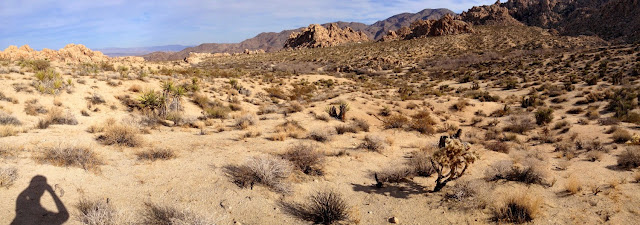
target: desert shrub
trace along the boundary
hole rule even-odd
[[[351,125],[339,125],[335,127],[336,133],[342,135],[340,134],[349,133],[358,133],[359,131],[358,127],[357,127],[353,124],[349,124]]]
[[[214,224],[201,217],[189,212],[188,210],[183,210],[171,205],[154,203],[149,202],[145,202],[143,211],[141,213],[142,220],[142,224],[155,225],[203,225]]]
[[[386,145],[383,138],[379,136],[375,135],[367,135],[362,142],[359,147],[370,151],[379,152],[383,151],[386,147]]]
[[[4,187],[7,188],[13,185],[17,179],[18,177],[18,172],[17,168],[13,167],[0,167],[0,188]]]
[[[370,128],[370,126],[368,122],[366,120],[362,119],[354,119],[353,122],[353,126],[354,126],[358,128],[358,130],[365,132],[369,132]]]
[[[393,115],[383,119],[383,124],[384,128],[389,129],[399,128],[403,128],[409,121],[410,120],[406,117],[402,115]]]
[[[623,168],[635,168],[640,167],[640,148],[636,147],[629,147],[619,155],[617,157],[617,165]]]
[[[427,111],[422,111],[412,116],[412,119],[409,125],[409,128],[413,130],[417,131],[423,134],[434,134],[436,129],[432,126],[436,124],[435,120],[429,115],[431,114]]]
[[[492,142],[488,142],[484,144],[485,148],[496,152],[506,153],[508,154],[510,150],[510,147],[508,143],[500,141],[494,141]]]
[[[576,107],[572,108],[566,111],[567,114],[579,114],[584,112],[584,109],[579,107]]]
[[[78,123],[76,119],[70,112],[64,113],[63,113],[61,109],[55,107],[50,109],[45,117],[40,119],[37,126],[40,129],[45,129],[49,127],[51,125],[57,124],[64,125],[77,125]]]
[[[320,224],[335,224],[349,219],[348,206],[342,195],[334,191],[328,190],[324,190],[316,193],[310,196],[308,202],[303,204],[299,203],[282,203],[284,211],[300,219]]]
[[[632,135],[626,130],[621,128],[615,129],[612,134],[612,138],[615,143],[625,143],[631,140],[632,139]]]
[[[539,184],[543,185],[545,181],[546,177],[546,173],[543,168],[541,163],[536,160],[531,159],[524,162],[523,161],[523,165],[515,165],[513,161],[507,160],[498,161],[485,170],[485,179],[489,181],[506,180],[519,182],[527,184]]]
[[[576,177],[572,176],[568,178],[565,184],[565,191],[570,194],[576,194],[580,191],[582,190],[582,185],[578,179]]]
[[[338,110],[335,106],[328,107],[326,111],[331,117],[344,121],[346,120],[346,114],[350,109],[349,104],[343,101],[340,101]]]
[[[324,159],[324,155],[319,152],[311,145],[297,144],[290,147],[287,152],[282,155],[283,158],[291,162],[295,168],[301,171],[306,174],[311,175],[322,175],[323,173],[321,164]]]
[[[511,116],[507,121],[508,124],[502,130],[507,131],[516,133],[523,134],[533,129],[534,129],[534,124],[531,118],[527,116]]]
[[[289,177],[291,170],[291,166],[289,162],[283,159],[267,156],[258,156],[248,159],[244,165],[240,166],[227,166],[226,171],[233,181],[236,184],[241,187],[252,187],[256,184],[262,184],[277,192],[288,192],[289,188],[284,180]]]
[[[456,111],[463,111],[469,104],[469,102],[465,99],[459,99],[458,101],[451,106],[451,110],[452,109]]]
[[[113,225],[117,224],[116,217],[117,212],[113,206],[109,203],[101,199],[81,199],[75,206],[80,212],[78,219],[82,224],[91,225]]]
[[[439,149],[434,152],[431,159],[431,162],[436,173],[437,173],[436,184],[434,188],[434,192],[440,191],[448,182],[458,179],[463,175],[470,164],[474,163],[477,158],[476,154],[471,150],[469,145],[460,141],[459,139],[450,139],[445,140],[445,147]]]
[[[167,160],[172,159],[176,157],[176,154],[174,150],[169,148],[152,148],[136,153],[138,160],[147,160],[151,161],[162,160]]]
[[[211,107],[208,107],[203,110],[203,113],[206,118],[217,119],[225,119],[227,118],[229,113],[232,110],[228,107],[222,106],[215,106]]]
[[[15,117],[9,114],[0,111],[0,125],[11,125],[18,126],[22,124],[20,120],[19,120]]]
[[[269,114],[278,112],[278,107],[275,105],[262,105],[264,106],[260,106],[258,111],[257,114],[260,115]],[[328,116],[327,119],[324,121],[328,121]],[[321,114],[325,116],[327,115]]]
[[[37,99],[33,99],[25,102],[25,106],[24,110],[27,115],[35,116],[35,115],[47,113],[48,111],[45,107],[40,104],[39,104]]]
[[[519,223],[524,223],[532,221],[539,213],[542,202],[542,198],[523,192],[519,192],[509,195],[503,200],[499,202],[492,210],[493,214],[493,220],[498,222]]]
[[[242,116],[235,119],[234,124],[235,127],[239,129],[244,129],[248,128],[248,127],[256,124],[256,118],[254,115],[250,114],[246,114]]]
[[[419,176],[428,177],[435,173],[435,168],[434,170],[433,165],[430,161],[431,153],[426,149],[420,149],[422,150],[415,151],[410,154],[410,158],[407,162],[407,166],[412,169],[415,175]]]
[[[609,103],[606,108],[610,111],[615,113],[615,118],[623,119],[628,116],[629,112],[637,107],[637,94],[635,89],[631,88],[623,88],[619,89],[615,89],[606,97],[609,99]]]
[[[452,203],[457,207],[464,209],[481,209],[485,208],[487,203],[485,199],[484,192],[487,188],[481,180],[476,180],[472,181],[466,180],[456,182],[444,196],[444,200],[450,203]]]
[[[98,170],[100,165],[104,164],[102,159],[91,149],[87,147],[82,146],[78,146],[64,145],[60,144],[60,145],[53,147],[44,148],[41,155],[36,156],[36,160],[40,162],[44,162],[52,164],[56,166],[61,166],[66,167],[70,166],[77,167],[87,170]]]
[[[141,86],[137,84],[134,84],[130,86],[128,90],[129,91],[136,93],[140,93],[142,91],[142,87]]]
[[[98,140],[103,144],[108,145],[117,145],[129,147],[137,147],[142,146],[144,142],[142,138],[139,134],[139,130],[131,125],[121,124],[111,124],[104,127],[103,135],[98,136]]]
[[[35,72],[36,81],[32,84],[39,92],[47,94],[58,94],[64,88],[70,86],[70,83],[63,80],[60,74],[52,69],[51,68],[41,71]]]
[[[605,154],[601,151],[589,151],[588,153],[587,151],[586,158],[587,160],[593,162],[597,161],[601,161],[601,160],[604,155]]]
[[[374,172],[374,177],[379,188],[383,186],[384,183],[399,183],[407,181],[413,177],[415,173],[414,173],[413,169],[406,166],[401,166],[399,167],[395,166],[393,167],[387,168],[375,173]]]
[[[298,138],[303,135],[301,134],[307,130],[301,126],[298,121],[292,120],[288,120],[283,123],[276,126],[275,130],[276,134],[279,134],[284,136],[282,137],[287,137]]]
[[[540,108],[535,112],[536,124],[541,125],[547,124],[551,122],[553,119],[553,109],[549,108]]]
[[[308,135],[308,138],[319,142],[326,142],[330,140],[333,132],[332,133],[332,128],[328,128],[326,129],[319,129],[311,131]]]

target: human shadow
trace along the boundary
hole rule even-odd
[[[10,225],[44,224],[57,225],[63,224],[65,222],[69,219],[69,214],[65,206],[55,193],[52,187],[47,182],[46,176],[36,175],[32,179],[28,187],[20,193],[16,201],[16,216]],[[41,203],[41,199],[45,192],[49,192],[54,201],[57,208],[58,213],[51,212],[44,208]]]

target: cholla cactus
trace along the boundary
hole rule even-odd
[[[433,153],[431,160],[433,167],[438,175],[434,192],[440,191],[448,182],[457,179],[463,175],[467,169],[469,165],[473,163],[477,158],[475,152],[471,151],[469,145],[460,141],[459,139],[447,139],[445,142],[445,147],[441,148]]]
[[[631,140],[627,142],[627,144],[632,145],[640,145],[640,134],[637,134],[633,135]]]

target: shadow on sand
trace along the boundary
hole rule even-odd
[[[52,187],[47,182],[46,177],[39,175],[33,177],[28,187],[20,193],[16,201],[16,216],[10,225],[44,224],[51,225],[61,225],[69,219],[69,214],[65,206],[55,193]],[[54,201],[58,212],[56,213],[46,210],[41,203],[41,199],[46,191],[50,194]]]

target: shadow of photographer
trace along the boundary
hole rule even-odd
[[[28,187],[20,193],[16,201],[16,216],[10,225],[43,224],[59,225],[65,222],[69,219],[69,214],[66,208],[53,189],[47,182],[46,176],[36,175],[32,179]],[[49,192],[55,203],[58,213],[51,212],[44,208],[41,203],[41,199],[45,192]]]

